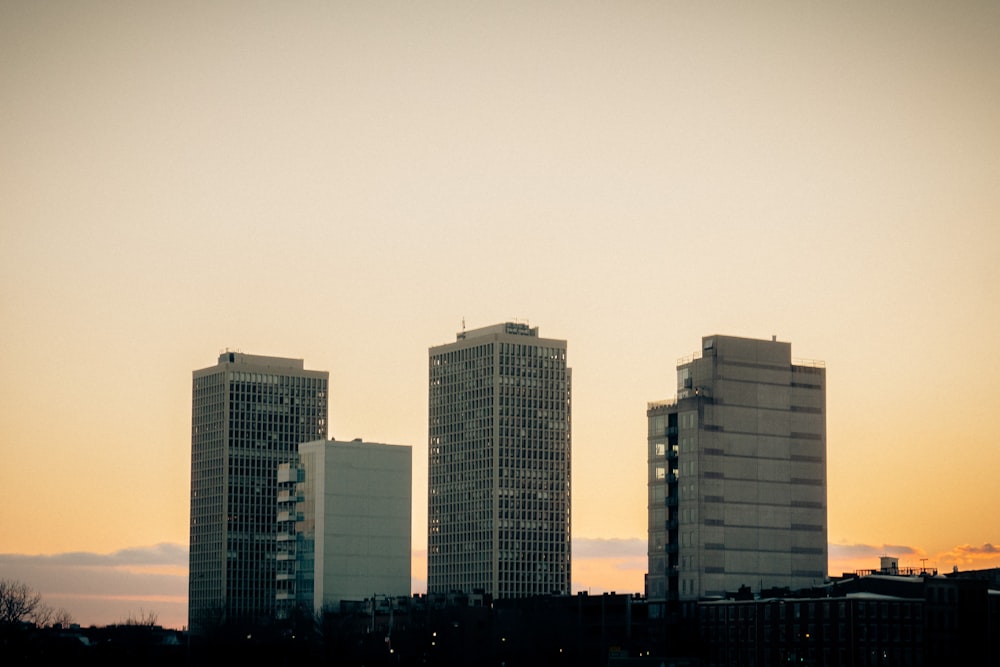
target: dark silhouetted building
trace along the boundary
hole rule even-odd
[[[987,581],[980,579],[957,579],[928,573],[921,575],[872,574],[841,579],[827,586],[774,596],[766,593],[760,598],[703,601],[698,604],[702,654],[705,666],[800,664],[857,666],[897,665],[909,667],[960,664],[996,664],[996,655],[991,651]]]

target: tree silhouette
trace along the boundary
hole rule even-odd
[[[138,612],[130,612],[128,617],[120,624],[126,626],[154,628],[157,624],[158,618],[158,614],[152,610],[147,612],[140,608]]]
[[[12,625],[24,622],[35,622],[35,616],[40,611],[44,611],[40,593],[35,591],[25,583],[11,579],[0,579],[0,625]]]

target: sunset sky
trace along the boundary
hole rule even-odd
[[[414,446],[414,587],[425,586],[427,348],[452,341],[457,331],[517,318],[568,342],[573,378],[573,579],[576,590],[642,591],[646,561],[646,403],[674,395],[676,362],[712,333],[790,340],[794,357],[825,360],[827,370],[830,572],[875,566],[882,552],[945,570],[1000,566],[1000,99],[1000,2],[847,2],[33,2],[0,2],[0,576],[25,580],[84,624],[116,622],[143,608],[174,628],[186,624],[191,371],[214,364],[222,349],[305,359],[306,368],[330,371],[330,435]]]

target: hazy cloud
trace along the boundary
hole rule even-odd
[[[27,566],[98,567],[119,568],[133,566],[178,566],[186,568],[188,564],[188,550],[186,546],[174,543],[162,543],[151,546],[128,548],[105,554],[90,552],[68,552],[53,554],[28,555],[24,554],[0,554],[0,563]]]
[[[924,553],[920,550],[911,546],[886,544],[880,545],[854,544],[829,544],[829,560],[844,560],[862,558],[870,558],[875,559],[884,555],[900,557],[905,556],[919,556]]]
[[[68,552],[53,554],[0,554],[0,571],[6,577],[23,581],[40,593],[49,605],[67,608],[79,622],[104,624],[121,621],[137,609],[155,610],[161,623],[169,627],[179,627],[186,622],[188,549],[184,544],[162,543],[153,546],[127,548],[110,553]]]
[[[874,569],[879,566],[878,557],[884,555],[900,557],[900,566],[909,567],[925,566],[946,570],[956,566],[973,569],[992,567],[1000,567],[1000,547],[991,543],[985,543],[979,546],[966,544],[957,545],[946,551],[931,555],[921,548],[903,545],[829,544],[829,555],[832,573],[836,573],[839,567],[850,569]]]
[[[572,542],[572,559],[607,558],[611,559],[620,558],[647,558],[647,540],[638,538],[575,538]]]
[[[954,548],[952,553],[962,553],[972,555],[993,555],[1000,554],[1000,549],[989,542],[979,547],[968,545],[961,545]]]
[[[107,554],[88,552],[70,552],[44,555],[0,554],[0,568],[6,576],[24,581],[44,594],[122,596],[147,594],[165,596],[187,595],[187,547],[177,544],[163,543],[147,547],[128,548]]]
[[[572,591],[587,591],[593,594],[612,591],[625,592],[641,591],[643,587],[643,576],[647,568],[647,541],[642,538],[575,538],[572,542],[573,579]]]
[[[967,545],[958,545],[947,551],[936,555],[935,559],[938,566],[946,569],[955,566],[970,566],[974,569],[989,567],[1000,567],[1000,547],[996,546],[991,543],[986,543],[980,546]]]
[[[641,557],[635,556],[631,557],[627,560],[623,560],[614,564],[614,568],[617,570],[628,571],[641,571],[645,573],[648,567],[648,560],[645,554]]]

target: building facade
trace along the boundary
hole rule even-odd
[[[827,566],[825,367],[819,362],[792,362],[790,343],[715,335],[703,338],[701,354],[677,362],[677,399],[648,405],[648,560],[647,593],[651,601],[682,602],[722,596],[745,585],[755,589],[782,587],[799,589],[824,583]]]
[[[479,592],[502,598],[571,592],[571,518],[570,485],[571,455],[571,369],[566,366],[567,341],[541,338],[537,329],[521,323],[505,323],[459,333],[455,342],[429,349],[428,593]]]
[[[280,464],[294,462],[299,443],[327,437],[328,372],[305,370],[303,360],[224,352],[215,366],[193,372],[189,606],[189,624],[195,632],[220,623],[253,624],[273,618],[275,601],[277,469]]]
[[[286,617],[296,604],[316,613],[324,608],[339,611],[341,602],[358,602],[375,597],[408,597],[411,591],[412,448],[407,446],[369,443],[356,440],[348,442],[320,440],[299,445],[299,463],[282,465],[278,473],[279,494],[278,499],[277,605],[279,617]]]

